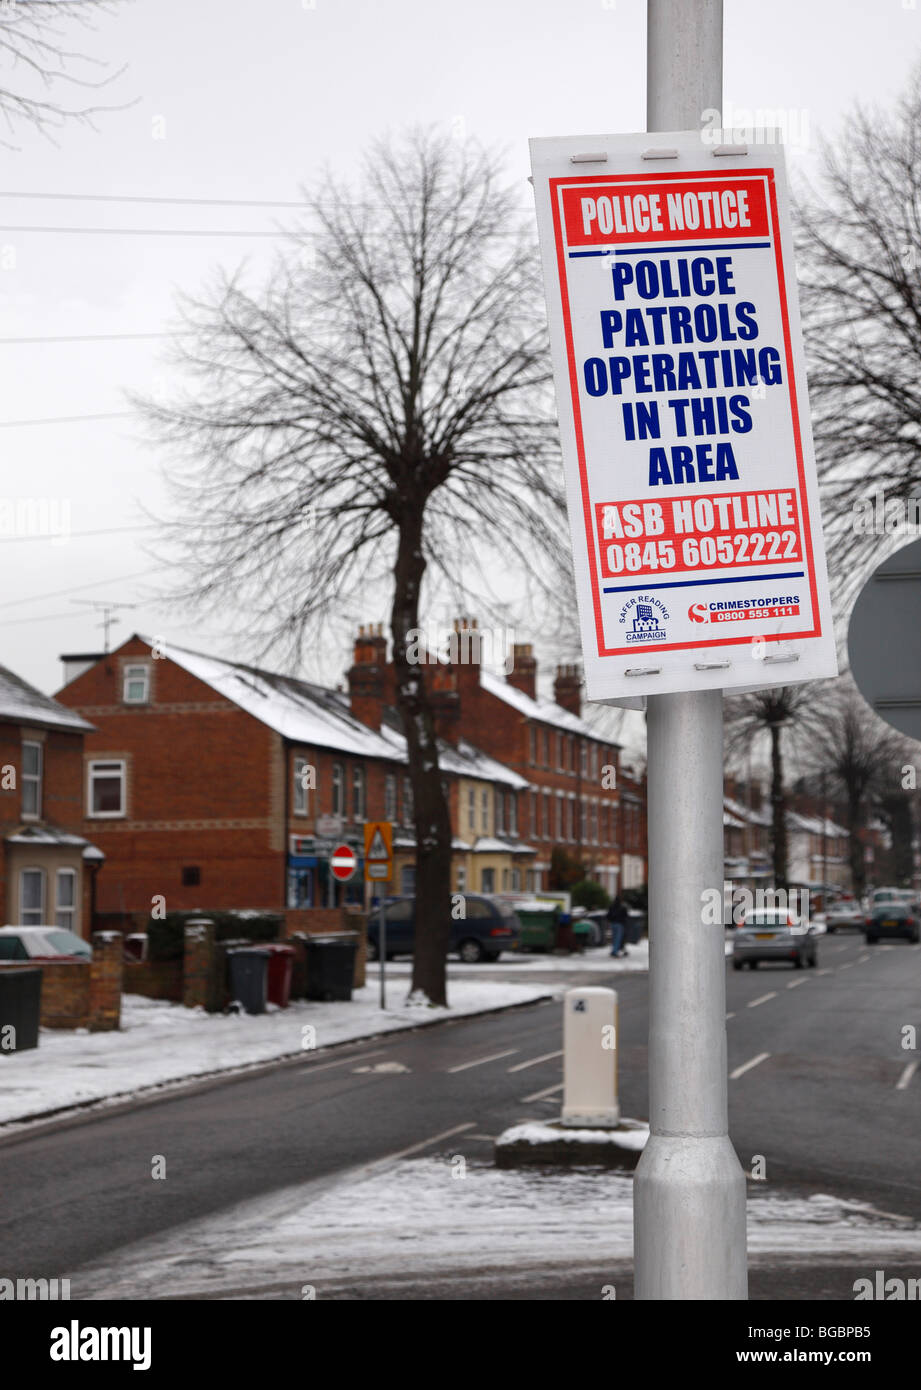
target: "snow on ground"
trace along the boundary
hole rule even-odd
[[[623,1267],[632,1259],[632,1178],[595,1169],[503,1170],[461,1157],[471,1147],[460,1134],[445,1144],[443,1156],[377,1163],[334,1178],[301,1185],[238,1206],[130,1247],[72,1275],[73,1298],[303,1298],[306,1285],[321,1299],[355,1284],[388,1283],[420,1276],[456,1278],[485,1272],[556,1267],[560,1269]],[[749,1203],[749,1248],[752,1256],[806,1260],[856,1257],[871,1269],[873,1259],[921,1256],[921,1228],[904,1218],[882,1214],[868,1205],[817,1194],[808,1198],[753,1194]]]
[[[537,974],[608,970],[614,973],[648,972],[648,940],[628,947],[628,955],[624,958],[611,958],[609,946],[591,948],[581,953],[531,953],[519,955],[515,952],[504,953],[497,962],[465,965],[453,958],[448,961],[449,979],[474,978],[487,970],[492,976],[499,971],[510,979],[518,977],[524,978],[530,973]],[[387,962],[387,974],[396,977],[408,976],[411,971],[411,960],[407,957]],[[378,965],[369,964],[368,971],[377,979]]]
[[[388,985],[386,1012],[379,1009],[379,986],[376,982],[354,992],[352,1001],[324,1003],[300,1001],[260,1016],[212,1015],[177,1004],[129,995],[123,996],[121,1031],[89,1034],[86,1030],[41,1030],[38,1049],[0,1056],[0,1126],[75,1105],[129,1096],[139,1090],[217,1072],[232,1070],[303,1052],[306,1044],[315,1048],[550,997],[556,992],[552,986],[489,980],[451,979],[448,1009],[406,1004],[406,978]]]

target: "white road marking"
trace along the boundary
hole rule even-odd
[[[859,957],[856,963],[863,963],[871,959],[870,954]]]
[[[462,1071],[516,1054],[520,1049],[514,1048],[456,1065],[447,1069],[448,1073],[457,1073]]]
[[[769,1058],[771,1054],[766,1052],[757,1055],[744,1064],[732,1071],[729,1079],[737,1079],[750,1070]]]
[[[803,977],[804,978],[798,978],[789,983],[786,987],[788,989],[792,989],[800,986],[808,982],[807,978]]]
[[[476,1121],[471,1121],[459,1125],[435,1135],[425,1140],[396,1152],[388,1154],[384,1159],[375,1161],[373,1165],[367,1167],[382,1165],[406,1157],[442,1140],[475,1127]]]
[[[921,1060],[915,1059],[907,1064],[896,1085],[896,1089],[901,1090],[907,1089],[909,1083],[921,1064]]]
[[[736,1016],[735,1012],[730,1012],[726,1014],[726,1021],[730,1020]]]
[[[410,1072],[410,1068],[404,1064],[397,1061],[385,1061],[369,1066],[360,1066],[353,1069],[355,1073],[406,1073]]]
[[[751,1008],[759,1005],[777,996],[777,991],[772,991],[756,999],[748,1002],[747,1007]]]
[[[825,975],[832,973],[830,968],[816,969],[816,974],[820,976]]]
[[[354,1054],[349,1057],[338,1061],[306,1066],[300,1069],[300,1074],[318,1072],[337,1067],[345,1066],[357,1061],[361,1061],[371,1057],[380,1056],[385,1049],[378,1049],[374,1051],[358,1054]]]
[[[563,1052],[561,1050],[549,1053],[521,1063],[513,1065],[507,1069],[509,1073],[514,1073],[520,1071],[549,1060],[562,1056]]]
[[[856,962],[852,961],[837,967],[841,970],[852,968]]]
[[[563,1089],[564,1082],[560,1082],[536,1093],[530,1095],[523,1098],[521,1103],[525,1103],[537,1101],[546,1098]]]

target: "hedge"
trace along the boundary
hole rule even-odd
[[[283,922],[283,914],[268,912],[242,912],[197,910],[168,913],[164,918],[150,918],[147,925],[148,959],[160,961],[182,959],[184,952],[184,926],[190,919],[207,918],[215,922],[215,937],[216,941],[243,940],[254,942],[274,941],[279,939]]]

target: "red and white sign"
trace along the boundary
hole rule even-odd
[[[759,143],[744,148],[707,145],[699,132],[532,140],[532,166],[549,314],[588,698],[614,699],[683,690],[786,684],[837,673],[808,407],[782,146]]]
[[[355,852],[347,845],[341,844],[334,848],[329,861],[332,874],[339,881],[349,880],[355,873],[358,861]]]

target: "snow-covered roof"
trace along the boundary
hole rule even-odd
[[[18,828],[14,833],[4,837],[6,843],[11,844],[68,846],[77,847],[84,846],[90,848],[89,841],[80,835],[69,833],[50,826],[26,825]]]
[[[823,825],[825,836],[847,836],[849,831],[831,820],[817,817],[806,816],[789,809],[786,813],[788,827],[793,830],[798,830],[815,834],[823,834]]]
[[[7,668],[0,666],[0,720],[50,728],[61,728],[79,732],[93,732],[94,726],[70,709],[35,688]]]
[[[362,757],[378,758],[408,764],[407,742],[395,718],[385,719],[379,731],[366,726],[350,712],[348,695],[298,678],[285,676],[169,645],[168,656],[179,666],[291,742],[333,749]],[[444,772],[503,784],[518,790],[529,786],[526,779],[461,738],[456,747],[445,741],[439,740],[439,766]]]
[[[615,741],[592,728],[587,722],[553,701],[539,697],[535,699],[486,670],[481,668],[480,677],[482,688],[492,695],[506,702],[528,718],[601,742],[614,743]]]

